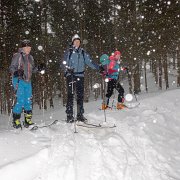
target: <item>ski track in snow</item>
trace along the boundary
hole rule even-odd
[[[180,124],[178,108],[180,107],[180,97],[174,101],[169,102],[167,96],[172,99],[174,91],[155,97],[143,100],[138,108],[130,109],[126,109],[122,111],[112,110],[106,111],[107,119],[107,123],[104,123],[104,111],[96,111],[97,102],[88,103],[86,106],[90,106],[91,112],[87,113],[87,118],[93,123],[102,123],[105,125],[116,124],[117,128],[91,128],[77,127],[78,133],[74,133],[74,124],[67,124],[60,120],[57,125],[50,128],[39,129],[35,132],[23,131],[24,137],[29,134],[33,135],[31,140],[31,144],[40,146],[42,150],[27,158],[4,165],[0,167],[0,180],[10,180],[6,175],[7,171],[13,172],[13,168],[20,167],[18,168],[33,166],[33,169],[29,168],[32,175],[27,177],[16,173],[16,177],[12,180],[86,180],[147,180],[180,180]],[[54,118],[58,117],[58,111]],[[180,90],[176,90],[178,94]],[[36,168],[35,172],[32,170]]]

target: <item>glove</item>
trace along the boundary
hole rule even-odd
[[[102,65],[99,65],[99,73],[102,74],[103,74],[105,69],[104,68]]]
[[[14,77],[18,77],[23,79],[24,74],[24,70],[22,69],[18,69],[18,70],[14,72]]]
[[[40,63],[42,64],[39,64],[37,68],[38,69],[38,73],[39,71],[42,75],[45,74],[46,66],[46,64],[44,63]]]
[[[68,76],[73,74],[74,73],[74,69],[68,68],[66,68],[66,71],[64,73],[64,77],[67,77],[68,74]]]
[[[128,71],[128,68],[126,67],[122,67],[121,70],[124,71]]]
[[[44,63],[42,63],[37,66],[39,67],[37,67],[39,72],[41,72],[41,71],[46,69],[46,64]]]
[[[74,73],[74,69],[68,68],[67,71],[67,73],[72,74]]]

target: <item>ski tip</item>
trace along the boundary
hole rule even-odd
[[[30,131],[37,130],[38,128],[38,126],[35,126],[31,128]]]

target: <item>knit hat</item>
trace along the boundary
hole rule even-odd
[[[80,40],[80,36],[77,34],[75,34],[72,38],[72,43],[76,40]]]
[[[115,60],[119,60],[121,55],[121,52],[119,51],[115,51],[113,55]],[[119,55],[118,56],[118,57],[115,56]]]
[[[21,46],[22,48],[25,47],[29,46],[30,48],[31,46],[30,40],[24,39],[23,41],[22,39]]]

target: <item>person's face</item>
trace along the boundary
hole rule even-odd
[[[73,45],[77,48],[81,47],[80,46],[80,41],[81,40],[78,39],[74,40]]]
[[[23,47],[23,52],[24,50],[25,54],[29,54],[31,50],[31,47],[29,46],[25,46],[27,47]]]
[[[120,54],[117,54],[115,57],[116,60],[119,60],[120,58]]]

